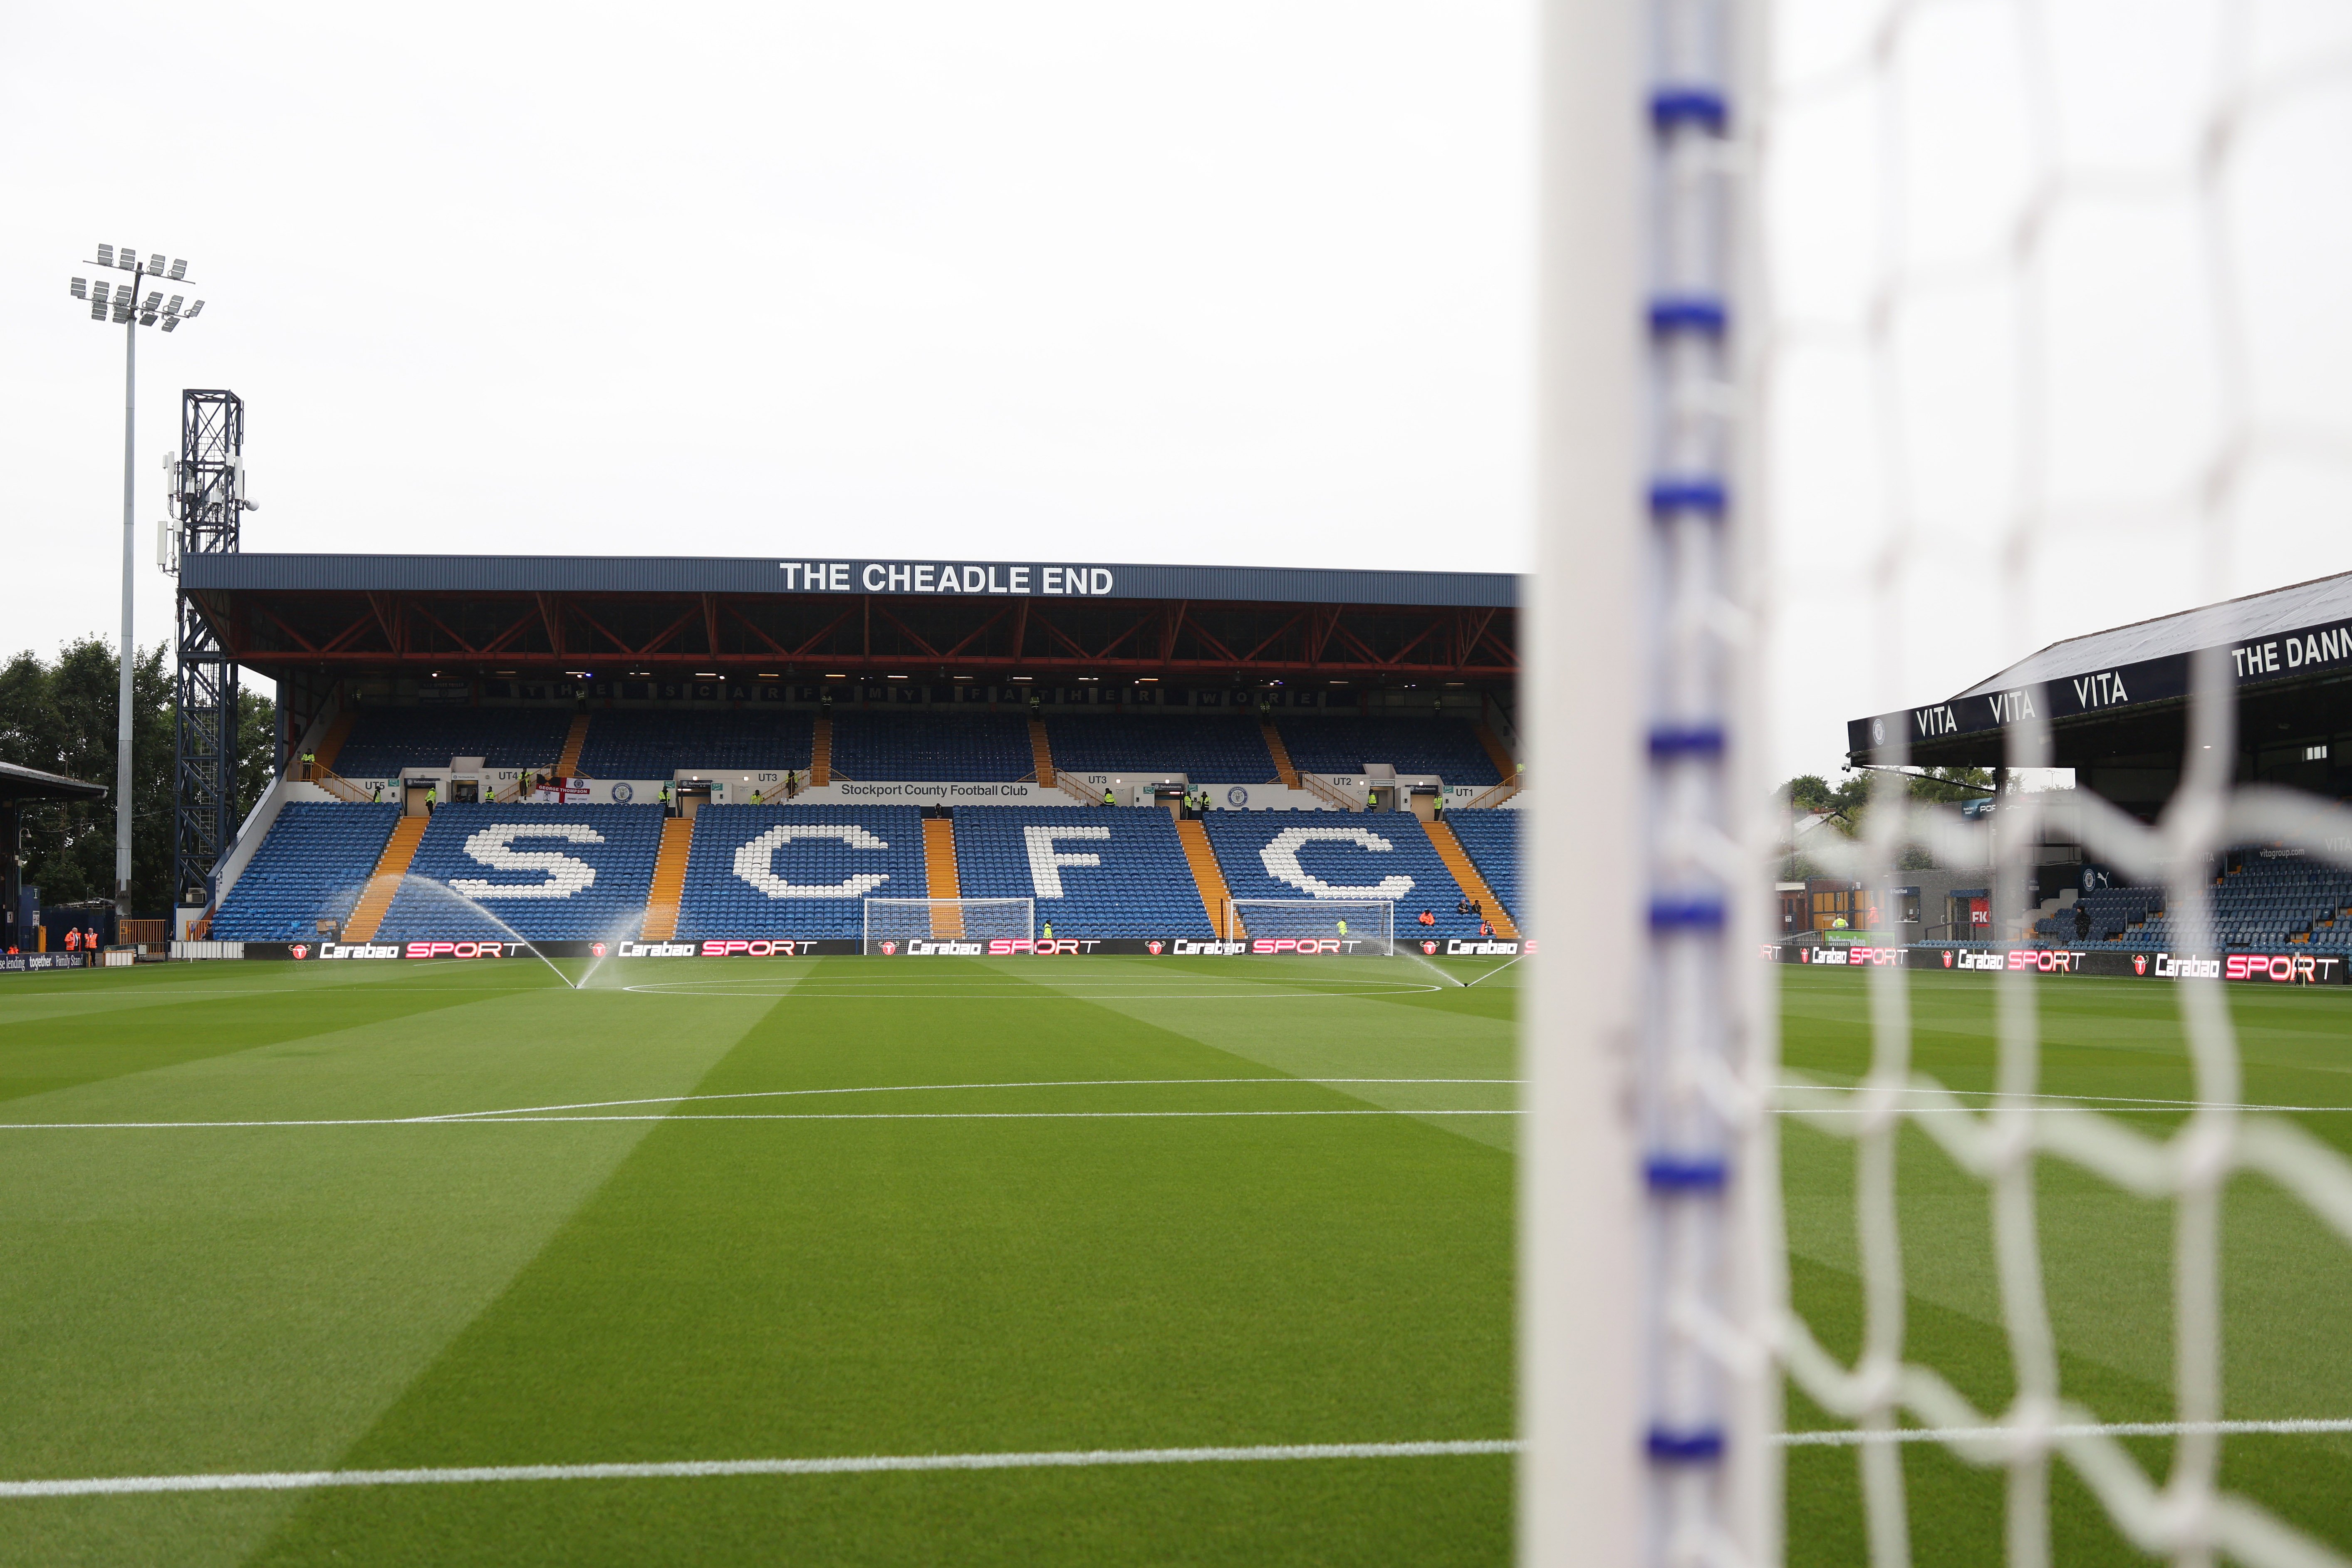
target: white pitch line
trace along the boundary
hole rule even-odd
[[[2295,1436],[2352,1434],[2352,1419],[2327,1418],[2188,1422],[2154,1422],[2057,1425],[2046,1430],[2054,1438],[2095,1436],[2116,1437],[2243,1436],[2273,1435]],[[1958,1428],[1899,1428],[1880,1432],[1843,1429],[1802,1431],[1780,1435],[1781,1447],[1840,1447],[1998,1439],[2019,1435],[2021,1429],[1994,1427]]]
[[[0,1123],[0,1132],[44,1130],[136,1130],[359,1126],[413,1126],[448,1127],[505,1124],[747,1121],[837,1122],[898,1120],[1155,1119],[1277,1117],[1421,1116],[1517,1116],[1518,1110],[1390,1109],[1369,1107],[1328,1109],[874,1113],[748,1113],[657,1114],[551,1115],[482,1114],[445,1117],[123,1122]]]
[[[986,1089],[1059,1087],[1122,1087],[1131,1085],[1236,1084],[1473,1084],[1517,1085],[1521,1081],[1511,1079],[1410,1078],[1310,1078],[1290,1077],[1234,1078],[1194,1078],[1186,1079],[998,1082],[939,1084],[855,1086],[709,1094],[684,1094],[517,1108],[470,1113],[449,1113],[415,1119],[428,1121],[459,1120],[488,1116],[512,1116],[558,1111],[604,1109],[629,1105],[738,1100],[747,1098],[958,1091]]]
[[[617,1479],[695,1479],[1108,1467],[1178,1464],[1498,1456],[1519,1452],[1516,1439],[1469,1440],[852,1457],[842,1458],[255,1472],[61,1479],[0,1482],[0,1500],[183,1492],[303,1490],[320,1488]],[[2352,1419],[2283,1419],[2194,1423],[2124,1423],[2058,1426],[2049,1429],[2052,1437],[2303,1436],[2352,1434]],[[2002,1437],[2013,1429],[1997,1427],[1902,1428],[1882,1433],[1846,1429],[1776,1434],[1775,1446],[1800,1447],[1938,1442]]]
[[[497,1482],[824,1475],[919,1471],[955,1471],[1213,1463],[1487,1456],[1515,1453],[1519,1446],[1512,1440],[1471,1440],[861,1457],[847,1458],[299,1471],[105,1478],[0,1482],[0,1499],[205,1491],[293,1490],[317,1488]]]

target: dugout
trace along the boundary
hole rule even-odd
[[[40,940],[31,927],[39,913],[27,908],[22,879],[22,817],[26,806],[47,801],[95,801],[106,798],[107,787],[0,761],[0,953],[12,946],[30,951]],[[111,940],[113,912],[110,904],[102,934]]]
[[[2186,746],[2191,669],[2200,655],[2217,660],[2236,695],[2234,781],[2280,784],[2333,800],[2352,799],[2352,573],[2344,573],[2055,643],[1949,698],[1849,723],[1849,764],[2001,768],[2010,764],[2009,739],[2019,722],[2035,716],[2048,725],[2051,767],[2074,769],[2077,787],[2095,792],[2144,821],[2154,821],[2179,784]]]

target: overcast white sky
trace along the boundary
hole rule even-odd
[[[117,623],[121,331],[92,324],[65,287],[100,240],[190,257],[205,316],[173,338],[142,331],[138,471],[143,558],[182,386],[229,386],[248,401],[253,549],[1043,557],[1517,570],[1532,559],[1533,0],[1257,2],[1151,8],[1043,3],[641,7],[12,6],[0,17],[0,458],[13,482],[0,645],[41,649]],[[2211,597],[2138,533],[2078,538],[2043,571],[2055,591],[2005,628],[1982,563],[1986,449],[1942,413],[1979,407],[2000,381],[1964,311],[1943,328],[1954,371],[1922,394],[1947,442],[1916,458],[1956,528],[1920,559],[1904,659],[1872,656],[1856,569],[1883,496],[1867,461],[1869,392],[1834,355],[1791,368],[1777,771],[1832,768],[1848,716],[1949,693],[2047,640]],[[1872,225],[1833,108],[1811,148],[1791,142],[1781,261],[1809,308],[1868,291]],[[1996,209],[2016,169],[2002,161],[1997,38],[1960,29],[1929,42],[1927,83],[1958,92],[1969,140],[1942,152]],[[2246,562],[2237,591],[2352,568],[2340,506],[2298,494],[2296,529]],[[2129,385],[2200,374],[2192,361],[2117,357],[2167,297],[2152,284],[2083,353]],[[1789,7],[1793,54],[1837,55],[1869,6],[1816,0]],[[2160,267],[2144,233],[2090,241],[2089,299]],[[2294,165],[2345,204],[2342,116],[2298,130],[2332,153]],[[2179,445],[2103,382],[2078,394],[2115,428]],[[2306,316],[2340,291],[2352,255],[2324,249],[2303,280]],[[141,641],[167,634],[169,580],[142,570]],[[2122,74],[2185,99],[2160,56]]]

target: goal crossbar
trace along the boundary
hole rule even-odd
[[[1386,955],[1394,952],[1394,901],[1385,900],[1228,898],[1220,911],[1219,936],[1229,941],[1255,939],[1335,941],[1341,945],[1335,950],[1354,955]]]
[[[864,900],[860,951],[870,955],[885,951],[883,945],[919,941],[984,941],[995,938],[1034,938],[1034,900],[1025,897],[870,897]]]

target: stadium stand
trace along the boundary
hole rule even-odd
[[[830,774],[833,778],[855,780],[1001,782],[1018,780],[1031,774],[1034,766],[1027,726],[1023,717],[1013,714],[897,714],[835,711],[831,727]]]
[[[1050,922],[1057,937],[1211,936],[1213,930],[1171,816],[1161,809],[962,807],[953,816],[960,888],[962,897],[1034,897],[1039,933]]]
[[[648,779],[671,778],[678,769],[806,769],[812,762],[814,716],[806,711],[677,711],[609,710],[594,712],[579,760],[578,772],[593,779]]]
[[[1343,775],[1360,772],[1366,763],[1388,764],[1402,774],[1435,774],[1454,787],[1500,784],[1502,777],[1472,724],[1454,719],[1414,718],[1328,717],[1313,719],[1293,718],[1277,721],[1290,759],[1300,771]]]
[[[267,836],[215,915],[208,936],[222,941],[315,941],[317,921],[346,919],[399,817],[394,805],[357,805],[329,801],[289,801],[280,810]]]
[[[1493,816],[1518,816],[1515,811],[1449,811],[1443,822],[1430,822],[1430,841],[1463,889],[1488,914],[1496,936],[1519,936],[1519,825],[1516,822],[1494,822]],[[1470,852],[1470,844],[1461,831],[1466,820],[1471,836],[1482,842],[1484,860]],[[1486,872],[1490,862],[1501,868],[1495,875]]]
[[[636,936],[647,904],[665,816],[658,807],[632,805],[548,806],[447,804],[438,809],[422,840],[411,867],[376,934],[378,940],[447,939],[498,940],[506,937],[499,920],[527,939],[587,940]],[[442,883],[496,915],[495,921],[430,883]]]
[[[1221,868],[1234,899],[1391,898],[1396,903],[1395,929],[1400,942],[1413,935],[1475,937],[1479,918],[1455,910],[1466,896],[1444,865],[1418,819],[1402,812],[1347,817],[1336,813],[1213,812],[1203,820]],[[1416,917],[1425,909],[1435,916],[1435,927],[1419,926]]]
[[[1255,783],[1276,779],[1278,771],[1256,721],[1250,718],[1118,716],[1097,717],[1058,716],[1046,720],[1055,766],[1067,772],[1180,774],[1195,782]]]
[[[698,812],[676,935],[681,941],[711,938],[857,938],[861,934],[865,897],[924,897],[928,886],[920,811],[904,806],[726,806],[705,807]]]
[[[2216,937],[2223,949],[2282,952],[2296,946],[2325,953],[2352,953],[2352,875],[2308,860],[2250,860],[2217,880],[2213,889],[2212,919]],[[2032,935],[2038,944],[2095,948],[2181,948],[2189,941],[2177,915],[2165,907],[2162,888],[2103,888],[2083,894],[2074,905],[2036,921]],[[2079,935],[2078,911],[2089,916],[2088,935]]]
[[[1461,810],[1446,811],[1444,821],[1499,902],[1516,923],[1523,917],[1519,881],[1521,811],[1515,810]]]
[[[407,708],[371,707],[361,709],[333,763],[338,773],[352,779],[392,778],[406,768],[446,768],[457,757],[481,757],[488,768],[549,768],[563,753],[572,712],[555,707],[462,707]]]

